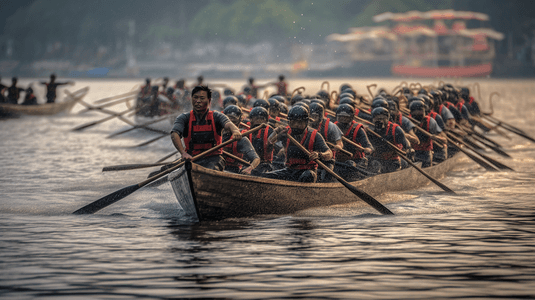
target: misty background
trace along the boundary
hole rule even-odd
[[[363,76],[370,75],[389,76],[389,70],[380,64],[363,69],[353,65],[347,60],[339,43],[325,41],[327,36],[334,33],[346,33],[350,27],[389,25],[373,22],[373,16],[386,12],[426,11],[436,9],[451,9],[486,13],[491,19],[483,25],[504,34],[506,38],[496,43],[495,76],[533,76],[535,68],[535,1],[523,0],[475,0],[467,1],[443,0],[435,1],[397,0],[356,0],[352,1],[298,0],[291,1],[271,0],[200,0],[196,1],[96,0],[0,0],[0,76],[47,77],[51,71],[66,77],[127,77],[166,76],[189,77],[201,74],[216,77],[268,76],[289,72],[288,66],[304,59],[317,64],[320,71],[309,75],[330,76]]]

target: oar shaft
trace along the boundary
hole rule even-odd
[[[350,152],[344,149],[339,149],[341,150],[337,150],[347,155],[352,156],[354,155]],[[330,148],[334,148],[335,146],[335,145],[329,142],[326,142],[327,144]]]
[[[228,152],[223,150],[223,155],[228,156],[228,157],[233,159],[245,165],[250,166],[250,163],[245,160],[234,155]]]
[[[138,91],[132,91],[126,93],[114,96],[105,98],[98,100],[94,101],[95,104],[97,104],[106,102],[114,100],[120,98],[128,96],[138,95]]]
[[[332,170],[323,164],[319,159],[315,159],[315,162],[323,169],[334,177],[347,188],[361,199],[367,203],[382,214],[386,214],[393,215],[391,211],[380,203],[375,199],[366,193],[353,186],[346,181]],[[294,144],[302,151],[309,156],[311,153],[289,134],[286,134],[293,144]]]

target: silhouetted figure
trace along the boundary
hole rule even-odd
[[[33,93],[33,89],[30,87],[28,87],[25,92],[25,97],[23,103],[20,104],[25,105],[37,105],[37,99],[35,95]]]
[[[7,89],[8,93],[7,98],[7,103],[16,104],[18,104],[18,101],[20,97],[20,93],[24,91],[24,89],[16,86],[18,81],[17,77],[13,77],[12,80],[12,85]]]
[[[64,85],[68,85],[68,84],[72,85],[75,83],[71,81],[65,82],[55,82],[56,76],[55,74],[51,74],[50,77],[50,82],[42,82],[40,83],[46,86],[47,94],[46,92],[47,103],[54,103],[57,96],[57,95],[56,91],[58,86]]]

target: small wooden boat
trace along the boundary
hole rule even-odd
[[[249,217],[257,215],[290,214],[309,208],[344,204],[359,201],[357,197],[341,184],[337,182],[331,183],[304,183],[249,176],[211,170],[193,164],[191,174],[194,192],[199,212],[203,220]],[[358,181],[351,182],[351,184],[372,196],[376,196],[388,192],[404,191],[418,188],[427,185],[430,181],[414,168],[408,168],[393,173],[381,174]],[[437,165],[424,169],[427,173],[435,178],[440,178],[456,166],[463,155],[458,153],[451,158]],[[187,181],[181,180],[171,174],[169,178],[179,202],[184,190],[190,188],[184,186]],[[360,201],[364,207],[365,202]]]
[[[86,95],[89,90],[89,86],[81,89],[74,92],[66,97],[63,102],[50,103],[34,105],[25,105],[5,103],[0,103],[0,115],[16,116],[23,115],[53,115],[64,112],[66,113],[70,111],[74,106],[78,102]]]

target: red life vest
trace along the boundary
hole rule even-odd
[[[351,123],[349,127],[344,134],[344,136],[359,145],[362,146],[356,139],[358,132],[363,125],[359,123],[355,122]],[[344,149],[345,149],[353,153],[351,159],[365,158],[365,153],[362,151],[353,146],[348,144],[344,144]],[[334,123],[338,125],[338,121]]]
[[[462,109],[464,105],[464,101],[459,101],[456,106],[461,113],[462,113]]]
[[[291,169],[310,170],[316,170],[318,166],[316,162],[312,160],[308,160],[308,155],[303,152],[287,138],[285,147],[286,151],[286,166]],[[314,130],[310,133],[307,128],[304,133],[302,138],[300,144],[304,146],[309,152],[313,151],[317,130]],[[287,134],[290,135],[292,130],[290,128]],[[305,144],[307,139],[308,137],[308,142],[306,146]]]
[[[433,149],[433,145],[431,137],[427,137],[427,141],[422,143],[413,145],[413,149],[415,150],[424,151],[432,151]],[[430,132],[430,121],[431,117],[429,116],[425,116],[421,123],[419,125],[421,128],[428,132]]]
[[[208,111],[206,115],[206,125],[197,125],[196,119],[192,109],[190,112],[189,118],[188,135],[184,137],[184,141],[186,148],[186,152],[191,155],[194,156],[201,153],[205,150],[209,149],[218,145],[222,143],[222,138],[217,132],[213,116],[213,111]],[[218,155],[222,154],[222,149],[217,149],[219,150],[214,151],[207,155],[208,156]]]
[[[324,119],[320,124],[318,128],[318,130],[323,137],[326,142],[328,141],[328,132],[330,120],[331,119],[325,118]],[[334,160],[336,156],[336,152],[334,151],[332,152],[333,156],[333,158]],[[336,122],[335,123],[336,125]]]
[[[399,127],[399,125],[394,123],[389,122],[387,126],[385,137],[389,135],[390,134],[392,134],[393,140],[393,144],[400,149],[402,149],[403,145],[399,143],[396,142],[396,136],[395,132],[397,127]],[[383,160],[399,160],[399,157],[397,153],[393,150],[391,151],[381,153],[380,158]]]
[[[237,147],[238,141],[235,141],[230,144],[226,145],[223,149],[228,152],[240,158],[243,158],[243,154],[238,152]],[[241,170],[243,165],[233,158],[227,156],[225,157],[226,165],[228,166],[232,166],[237,167]]]
[[[427,115],[429,116],[436,120],[436,115],[437,117],[438,113],[432,111]]]
[[[255,150],[260,156],[262,162],[267,162],[271,163],[273,160],[273,146],[269,144],[268,140],[269,134],[269,128],[265,128],[258,131],[255,138],[253,138],[252,134],[249,134],[249,138]]]
[[[277,84],[277,86],[278,94],[283,96],[286,97],[287,93],[287,84],[285,82],[281,81],[280,80]]]

